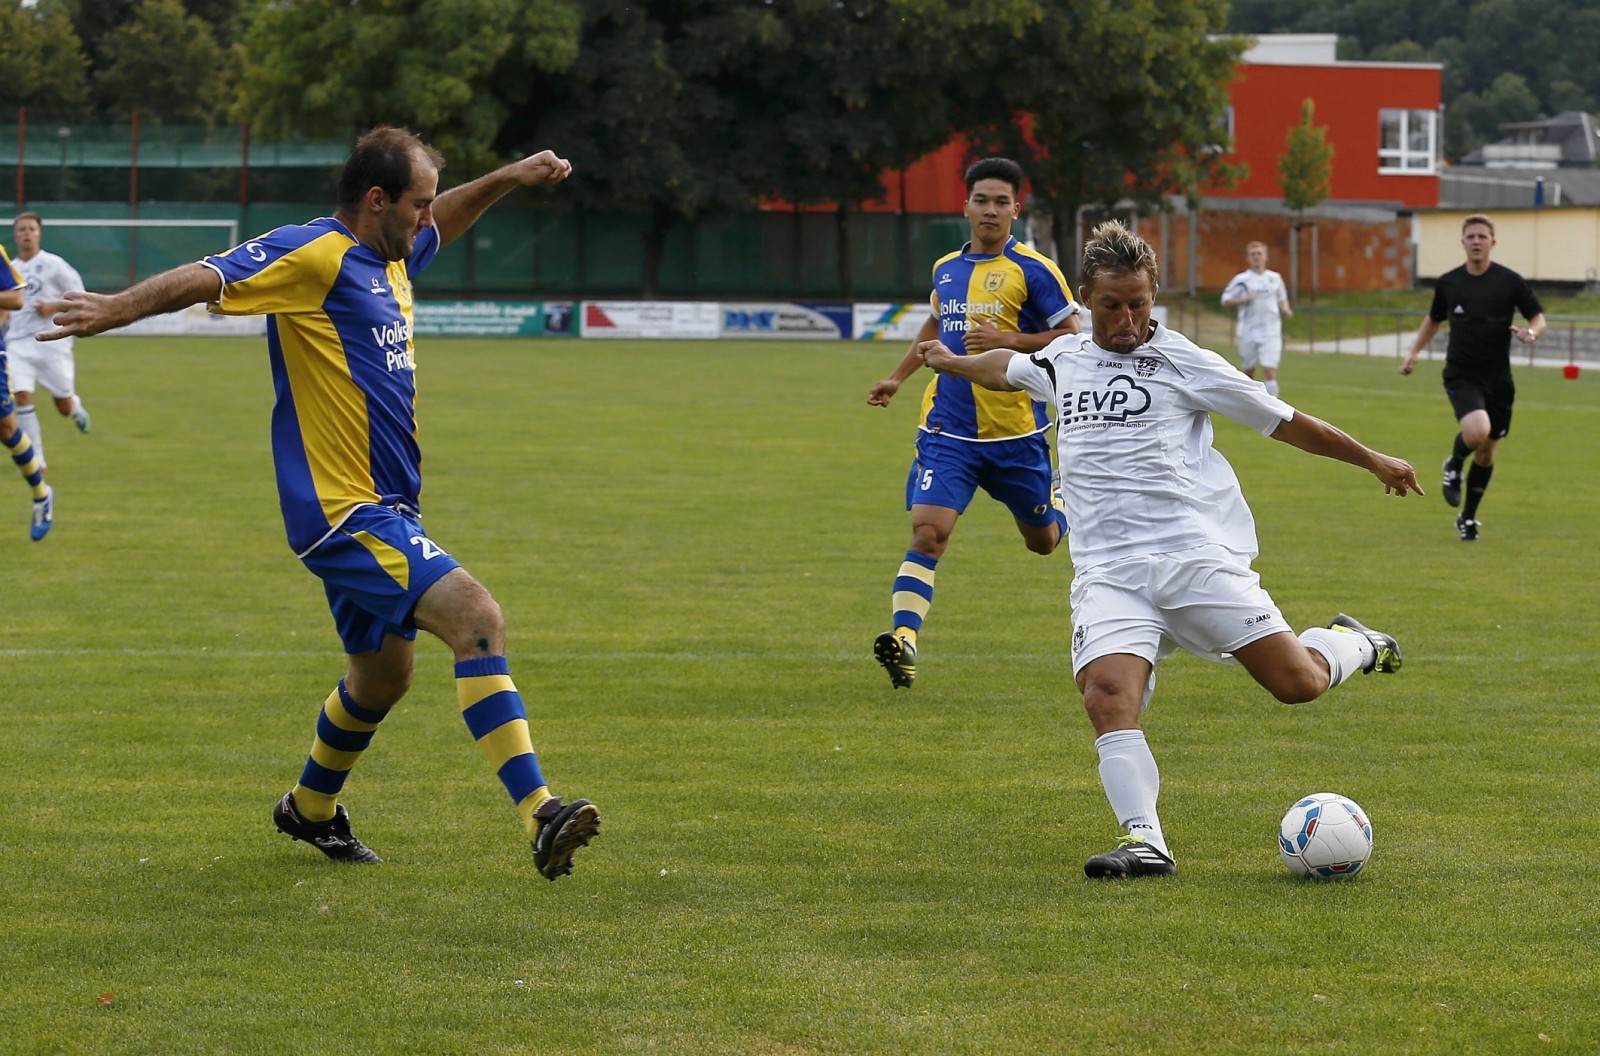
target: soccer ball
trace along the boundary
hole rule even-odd
[[[1332,792],[1318,792],[1299,800],[1287,812],[1280,823],[1278,844],[1281,856],[1288,869],[1298,876],[1327,879],[1353,876],[1362,869],[1372,853],[1373,830],[1365,812],[1352,800]]]

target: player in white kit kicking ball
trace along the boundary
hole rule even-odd
[[[1159,773],[1139,721],[1154,689],[1156,664],[1180,647],[1211,661],[1240,664],[1280,702],[1310,702],[1358,672],[1395,672],[1403,661],[1395,639],[1340,613],[1329,625],[1294,634],[1250,565],[1258,550],[1253,519],[1233,469],[1213,446],[1210,414],[1215,412],[1292,446],[1369,470],[1390,494],[1422,493],[1410,464],[1366,447],[1336,428],[1270,395],[1220,356],[1149,318],[1157,290],[1156,257],[1148,244],[1115,220],[1097,226],[1083,253],[1080,302],[1090,310],[1093,334],[1058,338],[1040,352],[1023,354],[1003,349],[957,357],[936,340],[919,345],[927,365],[997,390],[1022,390],[1053,404],[1074,575],[1071,591],[1073,668],[1096,738],[1100,778],[1124,836],[1114,850],[1088,858],[1084,871],[1093,879],[1174,874],[1177,870],[1156,812]]]

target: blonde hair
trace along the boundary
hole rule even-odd
[[[1145,273],[1150,283],[1152,294],[1158,289],[1158,266],[1155,251],[1142,237],[1130,230],[1120,220],[1107,220],[1096,226],[1082,252],[1081,265],[1082,282],[1086,288],[1091,288],[1102,275]]]
[[[1247,243],[1246,247],[1247,251],[1254,248],[1259,247],[1265,250],[1269,248],[1264,242],[1258,240]]]
[[[1462,233],[1464,234],[1467,228],[1474,225],[1482,225],[1488,228],[1493,237],[1495,233],[1494,225],[1489,217],[1483,214],[1473,214],[1465,218],[1462,225]]]

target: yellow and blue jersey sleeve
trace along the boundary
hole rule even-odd
[[[7,254],[3,246],[0,246],[0,291],[21,288],[25,285],[24,281]],[[8,391],[0,384],[0,404],[8,398]],[[0,353],[4,352],[6,348],[3,331],[0,331]],[[0,380],[3,380],[4,371],[0,371]]]
[[[1012,238],[1000,253],[992,255],[971,254],[970,245],[937,261],[933,269],[934,287],[931,302],[939,320],[940,340],[955,353],[966,355],[965,337],[969,327],[988,321],[1004,332],[1041,333],[1058,327],[1077,310],[1064,277],[1054,262]],[[929,384],[923,396],[921,429],[968,440],[1006,440],[1039,432],[1048,425],[1047,408],[1024,393],[995,392],[948,375],[937,375]]]
[[[224,282],[218,300],[209,307],[214,314],[251,315],[318,311],[340,271],[345,254],[356,242],[344,228],[312,224],[279,228],[243,243],[226,253],[205,258],[203,262],[220,273]]]
[[[23,287],[25,283],[6,252],[3,246],[0,246],[0,290],[8,290]]]

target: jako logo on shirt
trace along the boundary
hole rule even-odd
[[[414,354],[408,346],[411,336],[411,327],[403,318],[380,327],[372,327],[371,332],[376,343],[386,353],[386,368],[390,371],[404,369],[415,370]]]

